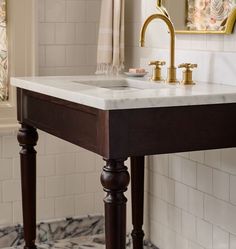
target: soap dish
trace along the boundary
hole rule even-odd
[[[143,77],[148,74],[148,72],[140,73],[125,72],[124,72],[124,74],[130,77]]]

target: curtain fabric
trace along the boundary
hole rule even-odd
[[[6,0],[0,0],[0,102],[1,100],[5,100],[7,99],[8,87],[8,77],[7,70],[8,72],[7,55],[7,45],[6,26]]]
[[[236,0],[188,0],[188,16],[187,25],[190,30],[220,30],[224,29],[224,26],[222,26],[223,21],[227,18],[232,9],[236,6]]]
[[[100,21],[98,42],[97,59],[97,74],[117,74],[123,69],[124,65],[124,0],[102,0],[101,5],[101,12]]]

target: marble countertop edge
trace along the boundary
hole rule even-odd
[[[185,106],[202,105],[217,104],[236,103],[236,87],[232,86],[215,84],[199,83],[193,86],[169,85],[164,84],[154,85],[157,84],[148,82],[150,88],[125,91],[118,91],[106,88],[97,87],[96,85],[83,84],[79,82],[88,81],[94,82],[97,81],[109,81],[108,83],[114,81],[129,80],[124,77],[92,76],[55,76],[53,77],[37,77],[15,78],[11,78],[11,84],[16,87],[62,99],[72,102],[104,110],[132,109],[143,108],[168,107]],[[130,82],[140,84],[146,84],[147,80],[145,79],[130,79]]]

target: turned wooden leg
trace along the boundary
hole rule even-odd
[[[144,198],[144,158],[145,157],[142,156],[138,157],[131,157],[131,182],[132,204],[132,216],[133,232],[132,230],[133,248],[135,249],[142,249],[143,247],[143,243],[144,233],[142,229],[143,224],[143,220]]]
[[[22,124],[22,126],[19,130],[18,135],[18,139],[19,143],[22,148],[20,152],[21,162],[21,174],[22,196],[23,218],[24,231],[25,249],[36,249],[35,243],[36,235],[36,152],[34,148],[36,144],[38,139],[38,135],[36,129],[30,126]]]
[[[104,188],[104,190],[107,194],[104,200],[105,206],[105,227],[106,245],[106,249],[125,249],[126,245],[126,204],[127,200],[123,193],[127,190],[130,178],[128,173],[127,168],[124,164],[125,159],[111,160],[105,159],[106,165],[103,169],[101,176],[101,182]]]

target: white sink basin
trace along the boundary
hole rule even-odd
[[[98,80],[82,81],[84,80],[78,81],[74,81],[72,82],[77,83],[88,86],[102,88],[119,91],[134,91],[148,89],[155,89],[166,88],[171,87],[163,83],[155,83],[147,80],[133,79],[119,79],[115,80]]]

